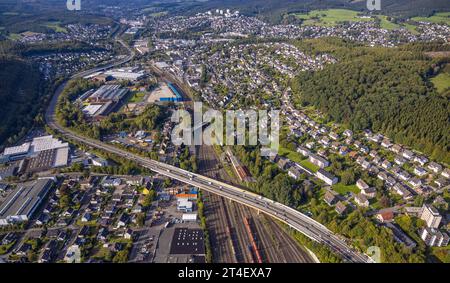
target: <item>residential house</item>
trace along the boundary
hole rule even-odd
[[[448,245],[449,241],[449,237],[447,233],[439,231],[439,230],[433,228],[427,227],[426,227],[421,230],[420,235],[421,238],[425,243],[428,246],[444,247]]]
[[[449,184],[449,180],[444,178],[440,178],[434,181],[438,186],[440,188],[446,187]]]
[[[406,162],[405,158],[401,157],[403,156],[397,155],[394,160],[395,163],[401,166]]]
[[[355,202],[359,205],[357,206],[367,207],[369,206],[369,202],[366,197],[362,194],[357,194],[357,196],[356,194],[354,198]]]
[[[300,146],[298,147],[297,148],[297,152],[298,152],[303,155],[303,156],[308,157],[310,153],[310,151],[306,148]]]
[[[421,177],[427,174],[427,172],[424,168],[420,167],[415,167],[414,170],[414,174],[420,177]]]
[[[450,168],[445,168],[441,173],[442,176],[446,178],[450,178]]]
[[[367,199],[371,199],[375,197],[376,195],[376,188],[372,187],[370,187],[368,188],[362,189],[361,192],[364,196],[366,196]]]
[[[302,173],[301,172],[298,168],[294,167],[290,167],[288,171],[288,175],[296,180],[298,180],[301,176]]]
[[[418,163],[422,166],[424,166],[428,161],[428,159],[424,156],[416,155],[414,159],[414,161]]]
[[[347,211],[347,204],[346,206],[343,202],[339,201],[339,203],[338,201],[335,207],[335,211],[340,215],[342,215],[346,213]]]
[[[432,170],[436,174],[442,170],[442,166],[439,164],[435,162],[430,162],[428,165],[428,169]]]
[[[410,150],[405,149],[402,153],[402,156],[408,160],[412,160],[414,157],[414,153]]]
[[[356,183],[357,187],[361,190],[369,188],[369,186],[364,180],[360,179],[358,179]]]
[[[325,193],[324,197],[324,201],[330,206],[334,205],[338,200],[337,195],[337,193],[331,190],[327,190]]]
[[[350,137],[354,134],[353,133],[351,130],[347,129],[342,133],[346,136],[349,137]]]
[[[381,165],[384,169],[388,169],[392,167],[392,165],[387,159],[383,161]]]
[[[401,153],[402,150],[402,146],[397,144],[396,144],[391,147],[391,151],[392,151],[397,154]]]
[[[404,185],[400,183],[396,183],[393,187],[394,191],[401,196],[402,196],[403,199],[408,200],[412,198],[413,197],[411,193]]]
[[[393,145],[392,144],[390,140],[385,138],[381,143],[381,146],[385,148],[389,148]]]
[[[392,210],[386,210],[382,212],[379,212],[376,216],[376,217],[380,222],[384,223],[393,221],[394,217],[394,214]]]
[[[316,175],[319,179],[323,181],[327,184],[329,185],[333,185],[337,183],[338,182],[338,178],[331,173],[326,171],[323,169],[319,169],[316,173]]]
[[[283,170],[286,170],[291,167],[291,162],[288,158],[282,157],[281,156],[277,163],[278,167]]]
[[[348,148],[345,146],[341,146],[339,149],[339,154],[343,156],[345,156],[348,152]]]
[[[91,214],[87,212],[87,213],[84,214],[81,219],[81,222],[88,222],[92,220],[92,216]]]
[[[321,157],[315,154],[310,154],[309,157],[309,161],[317,166],[319,166],[321,168],[328,167],[330,163],[329,162],[329,161],[324,158]]]
[[[418,187],[422,185],[422,180],[419,179],[415,177],[413,178],[411,178],[408,182],[411,186],[416,187]]]

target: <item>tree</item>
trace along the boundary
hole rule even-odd
[[[149,190],[149,193],[146,195],[145,196],[142,203],[142,206],[146,208],[150,207],[153,201],[155,200],[156,194],[155,190]]]
[[[129,253],[127,249],[123,249],[125,250],[118,251],[114,257],[113,258],[113,262],[116,263],[126,263],[128,259],[128,255]]]
[[[346,185],[354,184],[356,180],[355,179],[355,172],[354,174],[353,170],[348,170],[344,171],[341,177],[342,181],[343,184]]]
[[[385,208],[389,207],[390,205],[390,199],[385,195],[383,195],[380,200],[380,205]]]
[[[163,186],[166,188],[171,186],[172,182],[173,181],[169,178],[166,178],[164,181]]]

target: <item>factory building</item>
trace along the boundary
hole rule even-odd
[[[109,76],[117,80],[137,81],[145,77],[146,75],[145,71],[139,69],[135,67],[130,67],[126,68],[123,68],[115,69],[108,71],[105,72],[104,75]]]
[[[83,101],[89,103],[82,108],[82,112],[86,115],[90,117],[96,118],[100,118],[106,116],[112,112],[116,107],[119,102],[126,96],[128,92],[128,88],[123,88],[117,84],[112,84],[108,85],[104,85],[96,90],[90,90],[83,94],[77,101],[82,102]]]
[[[123,99],[129,90],[125,88],[121,88],[121,86],[117,84],[112,84],[110,85],[104,85],[102,86],[90,95],[86,100],[86,101],[91,102],[111,102],[109,101],[117,102]]]
[[[52,187],[53,181],[50,179],[41,179],[20,185],[12,192],[7,197],[0,207],[0,226],[17,223],[29,220],[35,212]]]
[[[55,138],[51,135],[46,136],[36,137],[30,142],[24,143],[18,146],[10,147],[5,148],[3,155],[4,157],[8,157],[10,161],[18,160],[23,159],[29,157],[35,157],[41,152],[49,150],[64,149],[64,153],[68,147],[68,143],[64,143]]]

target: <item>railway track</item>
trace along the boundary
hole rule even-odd
[[[263,262],[313,262],[308,253],[301,248],[284,230],[275,223],[273,219],[264,215],[257,215],[257,212],[247,207],[235,202],[230,202],[219,196],[204,192],[208,199],[208,201],[204,203],[207,208],[207,219],[213,246],[213,257],[215,262],[230,262],[249,263],[256,262],[254,253],[249,245],[251,241],[244,223],[244,218],[249,218],[251,227],[255,242]],[[237,182],[231,178],[224,169],[220,168],[220,161],[212,147],[204,146],[200,146],[197,151],[199,163],[199,170],[205,175],[231,183]]]
[[[218,197],[206,192],[204,196],[208,199],[205,203],[207,218],[207,224],[210,235],[213,251],[213,258],[214,262],[225,262],[223,263],[235,262],[234,257],[232,254],[230,249],[227,244],[228,241],[227,236],[227,231],[225,230],[226,224],[223,220],[223,212],[221,212],[221,206]]]

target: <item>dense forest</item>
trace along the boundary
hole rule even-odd
[[[44,82],[41,77],[39,72],[35,67],[28,63],[19,59],[13,58],[0,57],[0,145],[5,143],[10,144],[16,142],[19,138],[25,134],[28,129],[34,122],[43,121],[41,115],[37,115],[43,104]]]
[[[450,126],[449,122],[450,108],[449,100],[450,92],[438,93],[430,80],[450,58],[433,59],[426,57],[423,51],[436,49],[436,45],[432,45],[428,48],[423,45],[411,45],[400,48],[367,48],[341,42],[332,39],[301,43],[305,47],[314,53],[328,51],[341,59],[339,63],[326,66],[323,70],[315,72],[303,72],[292,81],[292,88],[296,96],[296,102],[302,106],[313,105],[326,114],[330,119],[349,126],[352,130],[358,130],[370,128],[374,131],[383,132],[397,142],[408,145],[429,155],[436,160],[450,163]]]

